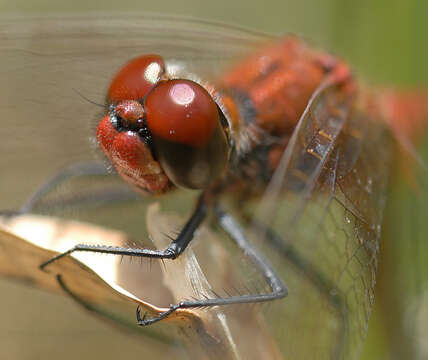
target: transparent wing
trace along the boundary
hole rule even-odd
[[[300,121],[260,204],[254,213],[253,222],[259,233],[257,243],[275,264],[289,288],[290,295],[276,315],[283,314],[271,320],[276,323],[273,327],[279,333],[297,334],[284,338],[283,352],[293,358],[307,358],[317,348],[318,358],[356,358],[365,335],[374,298],[380,233],[389,165],[389,139],[382,126],[352,107],[349,99],[342,99],[334,88],[321,88],[314,95]]]

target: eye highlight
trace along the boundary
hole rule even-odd
[[[112,80],[108,93],[108,97],[109,101],[114,102],[125,100],[136,100],[144,98],[147,94],[161,78],[165,72],[165,64],[163,58],[158,55],[143,55],[132,60],[122,68],[120,70]]]

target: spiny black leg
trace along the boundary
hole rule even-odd
[[[75,252],[90,252],[129,256],[165,259],[175,259],[184,251],[193,238],[195,232],[204,219],[207,211],[206,198],[205,194],[202,194],[199,199],[196,209],[189,220],[185,225],[176,239],[164,250],[156,250],[133,248],[107,246],[103,245],[96,245],[80,244],[75,246],[67,251],[56,256],[41,264],[40,267],[43,271],[47,265]]]
[[[222,228],[237,245],[251,260],[258,268],[261,272],[271,288],[271,292],[267,293],[233,296],[225,298],[218,298],[190,301],[182,301],[177,304],[173,305],[166,311],[153,318],[149,319],[142,318],[139,309],[137,309],[137,320],[139,325],[146,326],[162,320],[178,309],[205,307],[236,304],[253,303],[269,301],[282,298],[286,296],[288,292],[285,285],[269,263],[257,250],[252,247],[246,238],[243,230],[231,215],[224,212],[217,206],[215,210],[219,224]]]
[[[154,317],[150,319],[146,319],[146,315],[145,315],[141,318],[141,313],[139,305],[136,310],[136,312],[137,324],[141,326],[147,326],[157,322],[166,318],[167,317],[176,310],[180,308],[180,304],[173,305],[166,311],[161,313],[155,317]]]

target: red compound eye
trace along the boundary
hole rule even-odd
[[[156,86],[148,96],[145,102],[145,107],[147,119],[147,123],[152,135],[167,141],[175,142],[192,146],[204,146],[209,142],[219,122],[219,114],[215,103],[208,92],[201,85],[189,80],[172,80],[163,82]]]
[[[158,55],[145,55],[132,60],[122,68],[120,70],[112,80],[108,93],[109,100],[114,102],[124,100],[133,100],[142,99],[153,87],[159,80],[165,72],[165,65],[163,59]]]
[[[225,168],[229,154],[229,145],[220,120],[219,111],[215,102],[204,88],[195,82],[188,80],[177,79],[159,83],[148,95],[145,101],[145,108],[147,125],[151,133],[155,152],[165,172],[173,183],[186,188],[201,189],[205,188],[219,176]]]

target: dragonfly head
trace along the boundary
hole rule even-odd
[[[229,159],[230,147],[224,128],[223,114],[210,94],[202,85],[190,80],[168,78],[163,59],[157,55],[146,55],[133,60],[122,68],[113,79],[108,92],[109,114],[102,119],[97,128],[97,139],[101,148],[111,160],[118,173],[127,181],[141,190],[151,193],[159,193],[167,191],[172,185],[192,189],[205,189],[223,174]]]

